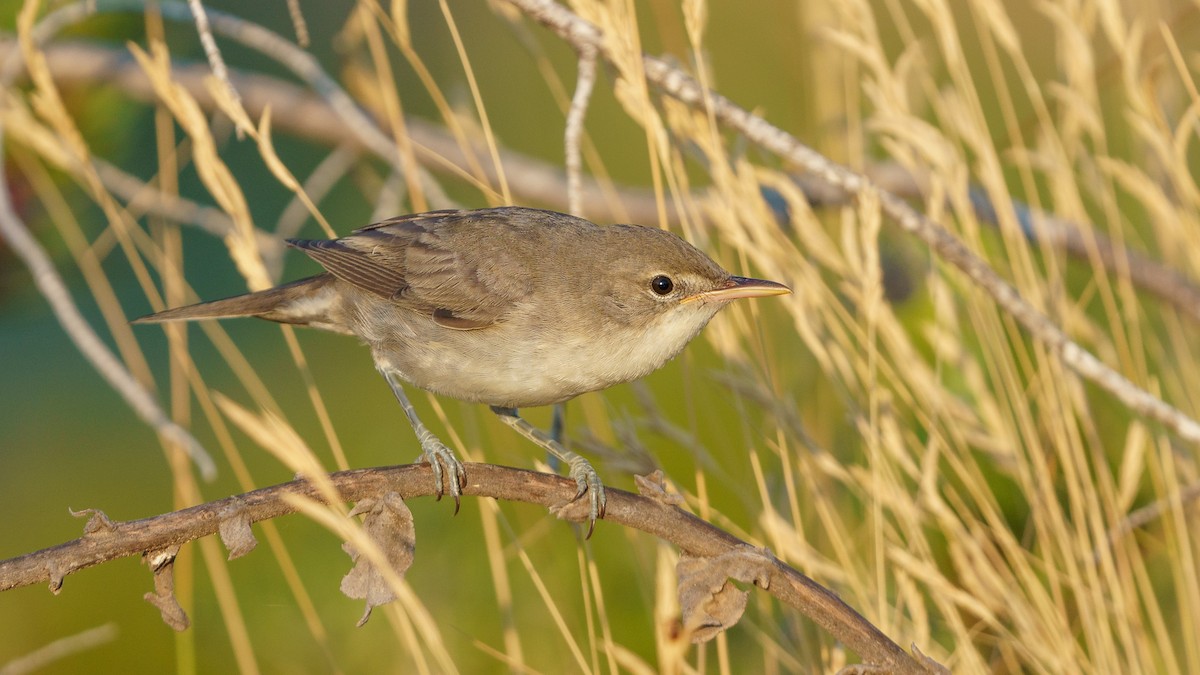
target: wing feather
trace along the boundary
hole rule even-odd
[[[435,211],[389,219],[354,231],[351,235],[335,240],[293,240],[288,243],[303,251],[340,280],[395,303],[400,307],[425,314],[444,327],[459,330],[475,330],[502,321],[511,308],[529,292],[532,283],[522,266],[506,259],[509,250],[489,236],[490,246],[481,245],[481,234],[495,235],[495,227],[503,227],[495,211]]]
[[[303,251],[336,277],[355,286],[385,298],[390,298],[402,293],[408,287],[403,271],[381,261],[370,254],[344,245],[342,240],[288,240],[289,244]]]

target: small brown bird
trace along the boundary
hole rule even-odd
[[[730,300],[790,293],[788,287],[769,281],[732,276],[699,250],[668,231],[633,225],[600,226],[564,213],[517,207],[451,210],[402,216],[373,224],[337,240],[288,241],[326,268],[324,273],[267,290],[160,312],[135,320],[144,323],[252,316],[278,322],[305,325],[359,337],[370,347],[375,363],[402,406],[433,469],[439,497],[443,492],[443,473],[457,504],[465,480],[463,465],[420,421],[401,386],[402,381],[443,396],[486,404],[509,425],[568,464],[579,489],[575,499],[590,494],[590,525],[605,512],[603,486],[587,459],[569,451],[517,415],[517,408],[557,404],[584,393],[639,379],[672,359]]]

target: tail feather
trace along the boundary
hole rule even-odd
[[[325,303],[317,301],[323,295],[320,291],[335,280],[330,274],[321,274],[262,291],[166,310],[134,319],[131,323],[138,324],[244,317],[257,317],[284,323],[306,324],[321,321],[325,315]]]

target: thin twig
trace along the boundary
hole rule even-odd
[[[226,87],[229,95],[234,104],[240,106],[240,97],[237,90],[229,79],[227,67],[211,31],[207,14],[201,0],[186,0],[204,51],[214,76]],[[239,128],[239,139],[241,132]]]
[[[576,87],[566,119],[564,138],[568,201],[569,212],[573,215],[582,215],[582,197],[581,193],[582,175],[581,143],[586,113],[596,79],[596,50],[590,46],[585,46],[578,53],[578,69]]]
[[[304,181],[301,192],[317,203],[341,180],[360,158],[359,150],[355,147],[339,145],[323,159]],[[295,237],[310,215],[303,201],[297,197],[293,197],[283,211],[274,230],[274,235],[279,241]]]
[[[1177,507],[1184,509],[1193,508],[1200,500],[1200,482],[1194,482],[1181,487],[1177,493],[1158,499],[1131,512],[1119,523],[1114,527],[1110,529],[1107,538],[1107,546],[1114,546],[1130,533],[1160,519],[1171,510]],[[1093,552],[1093,558],[1099,558],[1101,551],[1097,550]]]
[[[20,675],[42,671],[52,664],[65,658],[114,641],[118,635],[117,624],[111,622],[58,639],[35,650],[12,659],[0,666],[0,675]]]
[[[222,12],[209,10],[206,15],[214,32],[273,59],[290,70],[324,99],[350,132],[364,147],[372,148],[391,163],[397,164],[395,143],[380,130],[341,86],[325,72],[315,57],[270,30]],[[95,2],[79,2],[64,6],[48,14],[40,21],[34,34],[35,42],[40,45],[67,27],[100,14],[144,11],[146,4],[144,0],[99,0]],[[192,22],[192,13],[188,5],[176,2],[160,2],[155,5],[165,19],[182,22]]]
[[[0,234],[29,269],[36,286],[47,301],[64,331],[102,377],[119,393],[142,420],[154,429],[162,441],[175,445],[190,457],[207,481],[216,477],[216,467],[211,457],[194,437],[166,415],[151,392],[139,382],[103,342],[80,312],[49,256],[33,236],[12,206],[4,162],[0,162]],[[19,71],[20,58],[9,58],[0,72],[0,88],[7,89]],[[5,126],[0,117],[0,158],[4,155]]]
[[[272,111],[272,123],[276,132],[285,131],[308,140],[332,146],[348,146],[388,162],[387,148],[367,145],[347,127],[325,100],[301,87],[278,78],[241,72],[234,68],[229,74],[242,94],[244,107],[256,119],[268,106]],[[111,84],[135,99],[152,102],[156,96],[145,74],[127,52],[91,44],[59,42],[44,48],[49,68],[57,81],[63,88],[87,88],[99,83]],[[566,179],[560,167],[511,150],[501,149],[501,164],[508,168],[514,194],[524,203],[546,204],[566,210]],[[466,163],[466,156],[452,136],[439,126],[416,117],[408,117],[405,124],[413,140],[418,160],[430,170],[461,174],[459,167]],[[216,110],[215,101],[203,81],[209,74],[207,66],[175,60],[172,64],[173,81],[185,89],[206,111]],[[633,187],[622,187],[618,193],[621,204],[633,222],[650,222],[657,218],[655,199],[650,191]],[[615,217],[610,198],[596,180],[582,176],[583,211],[597,219],[601,216]],[[0,40],[0,63],[5,62],[16,47],[13,41]],[[493,182],[497,179],[492,163],[481,166],[486,180]],[[228,223],[228,217],[214,211],[213,216]],[[481,140],[474,152],[487,153]]]
[[[287,0],[289,15],[293,25],[297,40],[297,44],[301,47],[306,48],[310,46],[310,36],[307,24],[302,11],[299,5],[299,0]]]

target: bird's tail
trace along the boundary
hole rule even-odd
[[[319,323],[326,317],[329,305],[333,300],[332,288],[326,288],[335,281],[330,274],[322,274],[269,289],[218,300],[171,309],[134,319],[132,323],[157,323],[241,317],[256,317],[284,323],[300,324]]]

